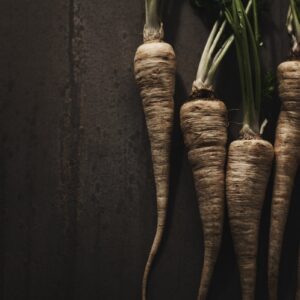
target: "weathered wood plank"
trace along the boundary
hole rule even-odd
[[[68,57],[69,37],[69,6],[67,1],[1,1],[1,35],[1,115],[0,119],[1,153],[1,274],[1,299],[66,299],[68,295],[68,284],[69,269],[67,265],[68,247],[66,240],[68,229],[68,205],[62,197],[64,187],[61,181],[61,169],[64,155],[62,149],[62,144],[66,136],[62,129],[65,103],[69,103],[69,61]]]
[[[0,96],[0,287],[1,299],[101,299],[105,300],[124,299],[140,299],[142,273],[154,234],[156,219],[155,195],[149,145],[141,103],[133,76],[133,56],[138,45],[142,42],[143,14],[143,1],[73,0],[32,1],[3,0],[0,6]],[[177,56],[178,71],[175,96],[176,110],[175,126],[172,150],[172,163],[169,213],[165,238],[150,278],[149,299],[196,299],[202,262],[202,236],[191,172],[185,153],[178,119],[179,107],[188,96],[203,46],[208,34],[209,20],[200,19],[190,6],[189,1],[173,0],[166,16],[166,39],[174,45]],[[297,249],[299,242],[299,203],[300,187],[298,175],[284,246],[280,291],[282,299],[291,300],[295,294]],[[287,1],[273,0],[271,8],[272,17],[265,18],[264,25],[265,46],[263,56],[266,66],[275,72],[277,64],[287,57],[289,45],[284,26]],[[226,220],[223,245],[208,299],[240,299],[239,279],[228,225]],[[226,102],[229,109],[240,108],[238,82],[231,81],[238,73],[234,56],[229,55],[218,77],[218,93]],[[271,184],[263,215],[258,264],[257,299],[267,299],[267,253]],[[230,111],[230,137],[237,137],[241,116],[241,111]],[[266,136],[272,140],[276,121],[272,121],[267,129]],[[279,106],[274,100],[272,117],[276,116]]]

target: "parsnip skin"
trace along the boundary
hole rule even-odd
[[[239,269],[243,300],[251,300],[255,299],[256,265],[256,260],[258,244],[258,236],[261,214],[273,159],[273,146],[268,142],[257,138],[247,140],[239,140],[232,142],[229,149],[226,179],[226,193],[229,221],[235,251]]]
[[[277,300],[278,287],[279,267],[280,263],[283,238],[290,204],[290,200],[294,184],[295,177],[299,166],[300,154],[300,61],[289,61],[281,64],[278,68],[279,93],[282,103],[281,110],[277,126],[275,144],[275,156],[276,160],[275,167],[275,177],[271,213],[271,222],[269,244],[268,276],[269,278],[269,295],[271,300]]]
[[[149,273],[161,242],[164,230],[168,200],[169,184],[170,147],[173,124],[174,106],[173,99],[175,80],[175,56],[172,46],[161,41],[162,37],[162,31],[158,32],[144,29],[144,39],[145,43],[138,48],[134,60],[135,79],[139,87],[142,100],[151,148],[153,168],[156,188],[157,206],[157,227],[155,236],[145,268],[142,285],[142,298],[146,300],[146,292]]]
[[[227,130],[228,123],[227,118],[227,110],[223,102],[217,100],[197,99],[184,104],[181,109],[181,126],[186,147],[188,151],[188,158],[192,167],[195,187],[197,194],[200,216],[202,221],[204,238],[204,258],[198,300],[204,300],[206,298],[214,268],[218,255],[222,237],[224,213],[225,189],[225,175],[224,168],[226,156]]]

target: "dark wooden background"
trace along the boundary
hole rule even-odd
[[[140,299],[143,268],[152,242],[156,223],[155,194],[149,147],[141,103],[133,76],[133,58],[136,48],[141,43],[144,16],[142,0],[121,1],[117,0],[1,0],[0,5],[0,212],[0,299],[36,299],[129,300]],[[191,172],[184,150],[178,119],[178,111],[181,104],[188,96],[210,23],[196,14],[187,1],[173,0],[166,15],[166,39],[173,44],[177,55],[178,69],[175,100],[176,114],[172,153],[172,164],[169,214],[165,238],[151,275],[149,289],[149,299],[178,300],[196,299],[202,261],[202,236]],[[285,31],[287,0],[273,0],[263,25],[265,45],[263,52],[265,66],[272,71],[289,55],[289,41]],[[299,237],[299,213],[300,181],[298,177],[286,234],[280,284],[281,300],[294,299],[296,280],[296,260]],[[208,299],[241,299],[238,273],[226,219],[223,245]],[[237,137],[241,117],[240,102],[236,62],[232,53],[224,64],[218,78],[218,93],[226,102],[230,110],[231,138]],[[269,190],[263,215],[258,262],[257,299],[267,299],[266,268],[270,198]],[[272,141],[279,102],[275,99],[266,105],[273,119],[267,128],[267,137]]]

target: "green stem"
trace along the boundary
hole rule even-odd
[[[254,31],[255,40],[258,46],[260,43],[260,37],[258,21],[257,6],[257,0],[253,0],[252,12],[253,14]]]
[[[206,75],[204,71],[207,67],[209,59],[208,54],[211,46],[217,33],[219,25],[219,20],[217,20],[214,25],[212,30],[210,34],[204,49],[201,57],[197,73],[196,79],[201,79],[203,82]]]
[[[204,83],[205,83],[206,86],[210,86],[214,84],[213,83],[215,76],[217,70],[223,59],[230,48],[234,40],[234,36],[232,34],[223,44],[222,46],[216,54],[211,65]]]
[[[300,43],[300,25],[298,12],[298,8],[295,2],[295,0],[291,0],[290,2],[292,18],[293,22],[293,25],[295,33],[296,38],[298,43]]]
[[[238,43],[236,43],[236,50],[238,61],[239,68],[240,74],[240,79],[241,77],[240,83],[241,83],[242,101],[243,107],[246,108],[247,106],[248,101],[247,100],[247,91],[245,75],[244,69],[243,58],[243,53],[242,49]],[[244,118],[245,120],[245,115]]]
[[[293,33],[293,18],[291,8],[291,6],[289,6],[287,17],[287,21],[286,24],[287,30],[290,35]]]
[[[145,11],[146,19],[145,23],[146,27],[151,28],[158,30],[160,29],[161,17],[160,19],[159,10],[159,0],[145,0]]]
[[[243,55],[243,68],[245,79],[245,84],[247,96],[245,113],[244,114],[244,125],[249,125],[249,127],[252,127],[253,123],[256,118],[253,114],[255,111],[254,107],[255,105],[255,99],[253,91],[253,81],[251,63],[249,44],[248,40],[246,23],[243,4],[242,5],[241,0],[236,0],[236,7],[237,15],[239,16],[241,37],[241,47]]]
[[[207,75],[211,66],[212,61],[213,59],[213,55],[215,51],[217,45],[221,37],[224,32],[225,28],[227,22],[225,21],[224,20],[221,26],[210,47],[206,57],[202,72],[204,76],[202,77],[203,83],[205,80],[205,78]]]
[[[244,70],[243,56],[243,52],[241,48],[241,41],[237,24],[236,23],[236,14],[232,15],[231,9],[227,8],[224,11],[225,17],[231,27],[233,31],[233,35],[236,42],[236,50],[238,63],[240,72],[241,80],[241,88],[243,103],[244,108],[246,105],[247,92],[246,85],[245,86],[246,81],[244,77],[245,73],[243,70]],[[234,6],[231,7],[234,8]]]
[[[211,87],[213,84],[214,78],[216,74],[217,70],[221,63],[223,59],[229,50],[234,40],[234,35],[231,35],[223,44],[219,50],[215,53],[219,41],[220,41],[221,37],[224,33],[227,22],[233,22],[233,19],[228,14],[219,29],[220,20],[216,21],[207,42],[200,61],[196,80],[199,79],[204,83],[204,86]],[[249,13],[252,5],[252,0],[249,0],[246,9],[246,13]],[[225,15],[231,12],[224,10]]]
[[[243,121],[244,127],[250,128],[255,133],[259,134],[259,113],[261,98],[261,74],[258,50],[258,45],[250,23],[241,0],[233,0],[231,8],[227,8],[225,15],[233,30],[236,42],[237,56],[240,73],[241,84],[243,103],[243,110],[244,114]]]
[[[248,35],[250,39],[250,43],[252,52],[253,59],[254,65],[253,63],[254,75],[254,82],[255,84],[254,88],[255,92],[254,103],[254,110],[256,113],[258,117],[260,113],[261,100],[262,92],[262,83],[261,72],[260,59],[258,50],[258,46],[256,43],[257,41],[254,34],[249,20],[246,14],[244,12],[244,18],[245,18],[248,30]],[[254,124],[256,125],[258,129],[259,124]]]

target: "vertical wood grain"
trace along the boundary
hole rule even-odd
[[[137,46],[141,43],[144,14],[143,1],[91,0],[1,0],[0,8],[0,299],[66,299],[137,300],[141,298],[141,277],[155,231],[156,214],[155,193],[149,145],[141,102],[133,77],[133,59]],[[187,160],[180,131],[178,114],[180,106],[188,97],[211,22],[206,16],[200,18],[187,1],[173,0],[166,14],[166,39],[173,44],[177,55],[177,71],[175,100],[176,108],[175,127],[173,136],[170,199],[166,235],[150,277],[149,299],[168,300],[196,299],[203,256],[203,241],[191,170]],[[263,58],[266,68],[274,72],[278,64],[287,57],[289,46],[284,24],[287,1],[274,0],[263,24],[264,49]],[[298,176],[292,203],[284,248],[280,291],[282,300],[292,300],[295,294],[297,249],[299,242],[299,205],[300,185]],[[208,299],[240,300],[240,284],[228,225],[226,220],[222,247]],[[217,94],[224,99],[230,111],[230,139],[236,138],[241,116],[240,101],[237,64],[232,52],[225,61],[218,76]],[[258,265],[257,299],[266,299],[267,286],[266,270],[270,200],[272,187],[271,183],[263,215]],[[271,112],[268,116],[272,118],[266,132],[268,139],[273,139],[279,105],[276,99],[267,107]]]

